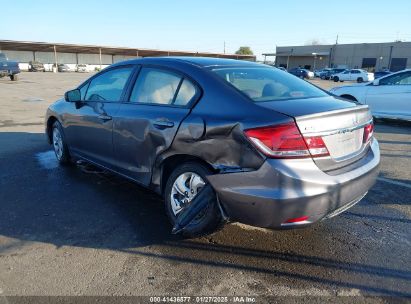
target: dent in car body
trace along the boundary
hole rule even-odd
[[[201,159],[218,172],[232,172],[256,170],[264,163],[265,156],[256,151],[243,134],[243,130],[253,127],[270,125],[289,121],[293,118],[272,110],[268,110],[255,104],[247,97],[227,83],[221,81],[220,77],[208,69],[190,65],[183,72],[190,74],[201,87],[203,92],[202,96],[187,116],[181,123],[178,131],[169,149],[158,155],[153,170],[151,185],[157,192],[161,192],[164,181],[161,180],[163,163],[170,157],[178,155],[187,155]]]

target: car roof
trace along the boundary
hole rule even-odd
[[[405,70],[401,70],[396,72],[391,72],[388,74],[381,77],[380,79],[390,76],[394,76],[393,75],[405,72],[411,72],[411,69],[403,69]]]
[[[201,67],[206,67],[229,66],[251,66],[260,67],[264,66],[267,67],[266,65],[259,63],[242,60],[231,59],[208,57],[168,56],[170,57],[147,57],[138,59],[134,59],[120,62],[114,65],[134,64],[138,64],[149,63],[153,64],[170,63],[170,62],[190,64],[195,65]]]

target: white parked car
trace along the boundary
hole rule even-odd
[[[77,72],[86,72],[88,71],[87,66],[86,64],[77,64],[76,69]]]
[[[338,87],[331,89],[330,92],[338,96],[368,105],[374,117],[379,118],[386,118],[399,119],[411,121],[411,69],[408,69],[381,77],[370,83]]]
[[[333,76],[333,80],[336,82],[341,81],[355,81],[359,83],[373,81],[374,79],[374,74],[361,69],[353,69],[349,70],[345,70],[345,71],[340,73]]]

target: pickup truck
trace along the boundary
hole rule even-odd
[[[0,78],[3,77],[9,77],[13,81],[17,81],[20,70],[18,63],[14,61],[8,60],[8,59],[4,53],[0,53]]]

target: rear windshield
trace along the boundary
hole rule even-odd
[[[259,67],[251,68],[217,68],[212,70],[222,78],[244,93],[256,102],[271,101],[289,99],[293,99],[317,97],[321,97],[328,96],[325,92],[305,81],[300,79],[293,75],[275,68],[264,67],[260,68]]]

